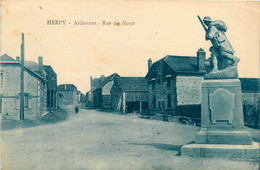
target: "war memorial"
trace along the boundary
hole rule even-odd
[[[234,55],[235,52],[225,34],[227,27],[223,21],[219,20],[212,21],[210,17],[207,16],[203,18],[203,22],[198,15],[198,17],[206,33],[205,36],[206,40],[211,42],[212,46],[210,48],[211,56],[206,60],[205,65],[207,68],[208,73],[204,77],[201,87],[201,128],[196,137],[195,143],[184,145],[181,149],[181,156],[204,157],[235,158],[257,158],[259,155],[259,143],[253,142],[250,134],[245,129],[244,124],[242,103],[241,84],[238,78],[237,64],[239,63],[239,58]]]

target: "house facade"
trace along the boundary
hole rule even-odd
[[[59,93],[58,95],[62,97],[60,98],[59,99],[59,105],[75,105],[79,104],[77,102],[77,87],[75,85],[71,84],[62,84],[60,85],[59,85],[57,89],[58,89],[58,93]]]
[[[117,77],[114,81],[114,83],[111,89],[111,105],[114,111],[120,112],[124,114],[126,113],[133,112],[137,112],[141,113],[148,112],[148,91],[147,80],[143,77]]]
[[[4,119],[10,119],[19,120],[20,108],[20,77],[21,73],[20,70],[21,64],[18,56],[16,61],[6,54],[1,56],[0,67],[0,111]],[[25,66],[24,71],[24,119],[37,119],[42,114],[46,111],[46,87],[45,78],[38,73],[33,71]]]
[[[44,77],[45,77],[46,81],[47,91],[47,100],[46,104],[47,110],[51,111],[52,109],[56,109],[57,101],[57,75],[53,69],[50,65],[43,65],[43,57],[39,56],[41,57],[38,57],[38,63],[37,63],[33,61],[25,61],[25,65],[26,67]]]
[[[46,81],[47,87],[47,108],[48,110],[52,110],[57,108],[57,75],[53,69],[50,65],[43,65],[43,69],[46,73],[46,79],[47,83]]]
[[[152,64],[150,59],[148,63],[149,70],[145,78],[146,78],[148,82],[149,100],[149,108],[150,112],[159,113],[169,115],[183,114],[190,113],[191,110],[197,110],[197,112],[200,112],[201,91],[201,83],[204,79],[204,74],[206,73],[205,66],[205,53],[203,49],[199,49],[197,52],[197,56],[177,56],[169,55],[163,58]]]

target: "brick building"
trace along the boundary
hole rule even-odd
[[[114,83],[111,89],[111,105],[113,109],[114,110],[122,113],[137,112],[141,113],[144,112],[148,112],[148,91],[147,80],[144,79],[144,77],[119,77],[115,78]]]
[[[149,108],[151,112],[162,113],[168,115],[185,114],[195,112],[196,109],[199,115],[200,113],[200,107],[201,85],[202,80],[203,82],[205,71],[205,53],[203,49],[199,49],[196,56],[178,56],[168,55],[165,57],[152,64],[151,60],[148,61],[148,66],[149,70],[145,78],[148,80],[149,102]]]
[[[20,111],[20,99],[19,101],[20,95],[20,68],[21,66],[19,56],[15,60],[6,54],[1,56],[0,65],[0,111],[3,117],[7,119],[13,119],[18,120]],[[24,71],[24,115],[25,119],[35,119],[37,118],[46,111],[46,90],[45,75],[43,70],[32,71],[31,69],[25,66]]]

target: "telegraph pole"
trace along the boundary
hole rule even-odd
[[[21,57],[20,76],[21,74],[20,79],[20,120],[24,120],[24,33],[22,33],[22,37],[21,52]]]

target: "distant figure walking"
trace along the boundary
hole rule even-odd
[[[76,105],[75,110],[75,114],[77,114],[79,110],[79,109]]]

